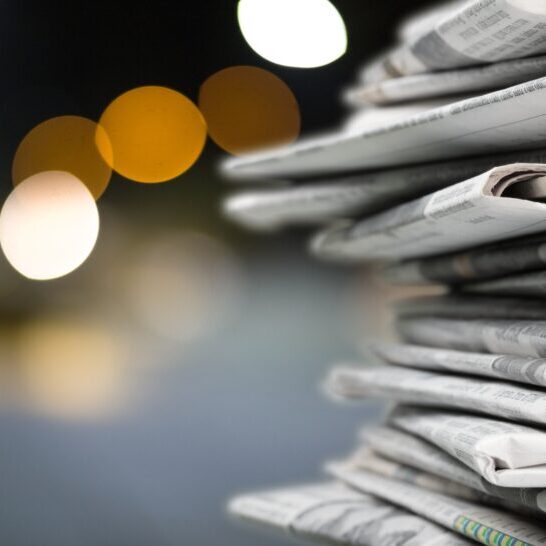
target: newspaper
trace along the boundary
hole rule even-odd
[[[338,483],[324,483],[315,485],[300,486],[257,493],[239,497],[230,502],[229,509],[233,514],[248,520],[280,528],[297,536],[338,544],[357,546],[459,546],[470,544],[467,540],[427,520],[366,494],[358,493]]]
[[[368,170],[478,155],[538,148],[544,145],[544,116],[546,112],[546,78],[540,78],[502,90],[458,102],[413,115],[403,121],[388,123],[379,128],[364,129],[359,132],[338,131],[330,134],[306,139],[291,145],[227,160],[223,166],[223,172],[230,177],[239,178],[302,176],[322,175],[359,170]]]
[[[457,253],[404,262],[387,267],[384,272],[385,277],[391,284],[410,285],[419,285],[434,282],[438,283],[457,284],[484,279],[490,279],[521,272],[546,268],[546,234],[542,233],[534,236],[515,239]]]
[[[535,201],[537,181],[544,181],[546,190],[546,164],[517,164],[494,168],[482,174],[358,222],[331,227],[318,234],[312,242],[312,248],[316,255],[328,259],[344,261],[356,261],[366,259],[397,259],[418,257],[443,253],[525,234],[537,233],[546,229],[546,204]]]
[[[472,319],[487,318],[541,320],[546,319],[546,301],[507,297],[500,297],[477,294],[456,293],[445,295],[423,296],[394,301],[393,308],[397,317],[404,317],[421,316],[425,317],[466,318]]]
[[[371,472],[357,469],[352,465],[344,463],[333,463],[328,466],[328,470],[332,475],[356,489],[381,498],[431,520],[438,524],[489,546],[505,544],[511,544],[519,546],[537,546],[546,544],[546,532],[543,526],[500,510],[473,503],[431,491],[396,479],[378,475]]]
[[[546,488],[546,432],[528,426],[470,414],[419,408],[397,407],[389,418],[389,424],[432,443],[476,472],[487,481],[500,487],[517,488]],[[537,501],[542,509],[546,504],[546,499],[542,494]]]
[[[435,2],[432,6],[420,9],[405,17],[399,24],[397,30],[398,39],[402,41],[406,41],[420,36],[433,29],[436,23],[449,14],[456,8],[460,6],[461,0],[449,0],[451,1]]]
[[[473,0],[459,4],[434,22],[432,28],[426,25],[418,35],[413,34],[408,43],[402,44],[390,52],[381,60],[371,65],[362,72],[362,78],[366,81],[375,81],[398,76],[489,63],[535,55],[546,52],[546,7],[542,0]]]
[[[371,397],[392,399],[399,402],[429,406],[460,409],[464,411],[473,411],[507,419],[546,425],[546,390],[502,381],[445,374],[395,366],[380,366],[369,368],[357,368],[337,367],[330,374],[327,386],[330,393],[345,398],[359,399]]]
[[[478,474],[438,447],[415,436],[388,426],[383,426],[373,429],[366,429],[362,431],[361,437],[367,447],[355,454],[352,462],[359,467],[366,468],[370,448],[375,452],[390,460],[458,483],[468,488],[494,497],[511,509],[520,512],[528,510],[532,513],[546,512],[546,490],[539,488],[513,488],[501,487],[491,484]]]
[[[249,229],[272,230],[294,224],[321,224],[338,218],[375,213],[480,174],[496,166],[517,162],[546,163],[546,150],[536,150],[466,159],[455,161],[435,163],[376,172],[340,176],[293,186],[241,191],[227,198],[223,207],[225,215]]]
[[[494,280],[484,281],[480,283],[470,284],[464,287],[465,290],[475,292],[490,294],[529,296],[537,296],[542,297],[546,296],[546,271],[535,272],[509,276]]]
[[[470,95],[461,95],[454,97],[449,97],[431,98],[427,100],[421,100],[417,102],[380,106],[365,105],[351,112],[342,125],[342,130],[349,132],[359,132],[365,129],[380,128],[388,123],[399,122],[413,115],[446,105],[447,104],[470,98]]]
[[[537,358],[513,355],[502,355],[466,352],[447,349],[405,344],[384,344],[374,347],[375,352],[384,360],[392,364],[441,372],[450,372],[487,377],[529,384],[541,387],[546,387],[546,358]]]
[[[410,343],[475,352],[484,352],[546,358],[546,321],[506,320],[463,320],[436,318],[404,318],[397,321],[397,329],[404,340]]]
[[[433,491],[447,495],[475,502],[482,502],[488,504],[498,505],[498,499],[443,476],[442,477],[429,472],[418,469],[396,461],[391,460],[372,450],[367,447],[363,447],[355,454],[350,457],[350,463],[359,469],[366,470],[383,476],[395,478],[424,488]]]
[[[361,106],[367,104],[387,104],[418,100],[469,93],[474,93],[503,88],[541,77],[546,73],[546,56],[512,60],[478,67],[401,77],[374,82],[349,89],[344,93],[345,102],[352,106]]]

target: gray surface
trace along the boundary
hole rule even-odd
[[[252,266],[242,311],[228,328],[182,357],[173,356],[169,366],[149,367],[141,379],[146,388],[134,410],[120,422],[98,425],[79,425],[4,413],[1,418],[2,438],[0,456],[2,501],[0,511],[0,542],[12,546],[141,545],[207,545],[268,546],[294,543],[289,538],[236,522],[225,516],[224,505],[228,497],[242,491],[317,479],[323,459],[341,454],[352,446],[357,426],[380,412],[378,406],[337,407],[320,393],[319,384],[332,361],[356,353],[344,333],[347,319],[344,291],[347,276],[311,266],[306,262],[287,263],[274,260]]]

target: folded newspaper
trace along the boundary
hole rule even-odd
[[[369,456],[370,449],[388,460],[462,485],[486,496],[481,501],[491,502],[491,497],[497,498],[497,503],[523,514],[546,512],[546,489],[540,488],[522,488],[502,487],[492,484],[470,468],[435,445],[416,436],[390,426],[383,425],[374,429],[366,429],[362,431],[361,438],[365,448],[352,455],[352,463],[358,467],[370,469]],[[397,470],[398,475],[408,473]]]
[[[385,268],[385,277],[390,283],[404,285],[419,285],[433,283],[444,283],[454,285],[458,285],[475,281],[491,279],[528,271],[538,270],[546,268],[546,234],[542,233],[534,236],[527,236],[444,255],[434,256],[418,260],[411,260],[391,265]]]
[[[307,139],[295,144],[228,160],[223,164],[223,172],[228,176],[238,178],[302,176],[324,175],[361,169],[368,170],[499,152],[509,152],[537,148],[544,146],[544,125],[543,118],[546,113],[546,78],[542,77],[525,83],[416,114],[402,120],[387,123],[383,126],[357,131],[340,131],[327,135]]]
[[[448,294],[413,297],[395,301],[391,307],[397,317],[427,317],[480,319],[478,318],[505,319],[542,320],[546,317],[546,301],[539,299],[533,299],[505,296],[499,297],[493,294],[472,294],[458,292]]]
[[[546,164],[546,150],[536,150],[413,166],[368,173],[361,173],[309,181],[291,186],[286,185],[243,190],[228,197],[223,206],[225,215],[249,229],[276,229],[295,224],[320,224],[339,218],[360,217],[392,207],[475,176],[500,165],[507,165],[517,162]]]
[[[477,67],[408,76],[361,84],[345,91],[344,98],[349,105],[359,107],[369,104],[389,104],[448,96],[487,91],[506,87],[541,77],[546,73],[546,56],[539,56],[530,58],[511,60]]]
[[[546,387],[546,358],[538,358],[523,356],[499,354],[488,354],[453,350],[449,349],[407,344],[384,344],[374,347],[375,352],[386,362],[400,366],[442,372],[464,374],[483,377],[499,379],[543,387]]]
[[[431,255],[460,249],[526,234],[531,234],[546,230],[546,204],[540,202],[546,195],[546,164],[514,164],[494,168],[482,174],[361,221],[331,227],[316,236],[312,243],[313,252],[320,257],[344,261],[374,259],[397,259]]]
[[[443,450],[473,470],[490,483],[503,487],[518,488],[533,488],[542,487],[546,476],[546,460],[544,456],[546,445],[546,433],[542,430],[528,426],[477,415],[422,408],[399,407],[390,415],[389,424],[421,438]]]
[[[546,544],[546,531],[542,524],[528,520],[504,511],[432,491],[416,485],[391,477],[382,476],[374,473],[356,468],[350,463],[332,463],[326,467],[330,474],[350,486],[365,493],[373,495],[423,516],[440,525],[487,545],[513,544],[517,546]]]
[[[404,340],[411,343],[466,351],[538,357],[546,357],[546,320],[539,321],[527,320],[470,320],[448,319],[433,317],[410,317],[398,319],[396,328]]]
[[[470,542],[440,526],[393,505],[366,494],[360,493],[334,482],[313,485],[298,486],[246,495],[233,499],[228,508],[233,514],[248,520],[280,528],[294,535],[333,543],[360,546],[461,546],[470,544]]]
[[[363,70],[361,78],[365,81],[373,81],[410,74],[468,66],[530,56],[546,52],[546,6],[542,0],[472,0],[465,2],[451,3],[447,7],[440,7],[440,14],[431,26],[412,33],[407,42],[386,54],[384,58],[370,65]]]
[[[460,376],[395,366],[381,366],[369,368],[334,367],[327,382],[327,388],[330,393],[345,398],[355,399],[370,398],[384,398],[410,404],[449,408],[457,408],[463,411],[472,411],[515,421],[535,423],[546,426],[546,391],[535,387],[515,384],[483,378]],[[546,433],[541,456],[545,470],[543,482],[538,485],[546,487]]]
[[[467,291],[488,294],[523,296],[535,296],[544,298],[546,295],[546,271],[537,271],[535,272],[509,276],[494,280],[484,281],[479,283],[469,284],[463,288]]]

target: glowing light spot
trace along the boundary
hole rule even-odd
[[[139,182],[148,183],[162,182],[175,178],[191,167],[201,154],[206,140],[206,125],[202,115],[192,101],[176,91],[164,87],[154,86],[147,86],[134,89],[123,94],[114,100],[102,114],[99,125],[104,128],[112,146],[113,158],[108,155],[108,146],[104,146],[102,134],[97,133],[97,144],[100,152],[113,169],[126,178]]]
[[[92,251],[98,235],[99,225],[99,216],[94,198],[84,184],[72,174],[58,171],[48,171],[31,176],[19,184],[8,197],[0,213],[0,244],[8,260],[15,269],[28,278],[40,280],[50,279],[66,275],[82,264]]]
[[[289,143],[298,137],[301,125],[300,113],[297,101],[289,87],[280,79],[269,71],[259,68],[247,66],[234,66],[220,71],[209,77],[201,86],[199,96],[199,106],[207,122],[211,138],[223,149],[234,154],[238,154],[261,148]]]
[[[112,149],[104,129],[89,119],[77,116],[60,116],[46,121],[33,128],[21,142],[16,152],[12,167],[12,175],[14,186],[33,175],[45,171],[63,171],[71,173],[83,182],[95,198],[99,198],[106,188],[111,178]],[[105,159],[100,154],[96,144],[96,134],[100,135],[102,149]]]
[[[23,326],[18,337],[17,359],[20,365],[21,381],[25,400],[32,410],[54,417],[73,419],[93,419],[106,417],[117,411],[125,400],[123,365],[126,357],[123,345],[104,327],[92,321],[74,319],[74,317],[51,317],[32,321]]]
[[[327,0],[240,0],[238,6],[238,20],[241,31],[248,44],[257,54],[274,63],[286,66],[306,68],[322,66],[332,62],[344,54],[347,48],[347,33],[343,19],[335,7]]]

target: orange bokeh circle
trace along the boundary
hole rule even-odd
[[[191,167],[199,157],[205,145],[207,132],[205,120],[193,102],[179,92],[160,86],[144,86],[129,91],[116,98],[104,111],[98,123],[105,131],[111,143],[113,155],[112,168],[124,177],[138,182],[149,183],[163,182],[175,178]],[[104,146],[100,134],[96,133],[98,149],[103,153]],[[103,156],[108,161],[107,149]]]
[[[285,144],[293,141],[298,137],[301,126],[300,110],[296,99],[289,87],[279,78],[267,70],[250,66],[234,66],[216,72],[205,81],[200,88],[198,105],[207,122],[210,137],[224,150],[236,155],[262,148]]]

